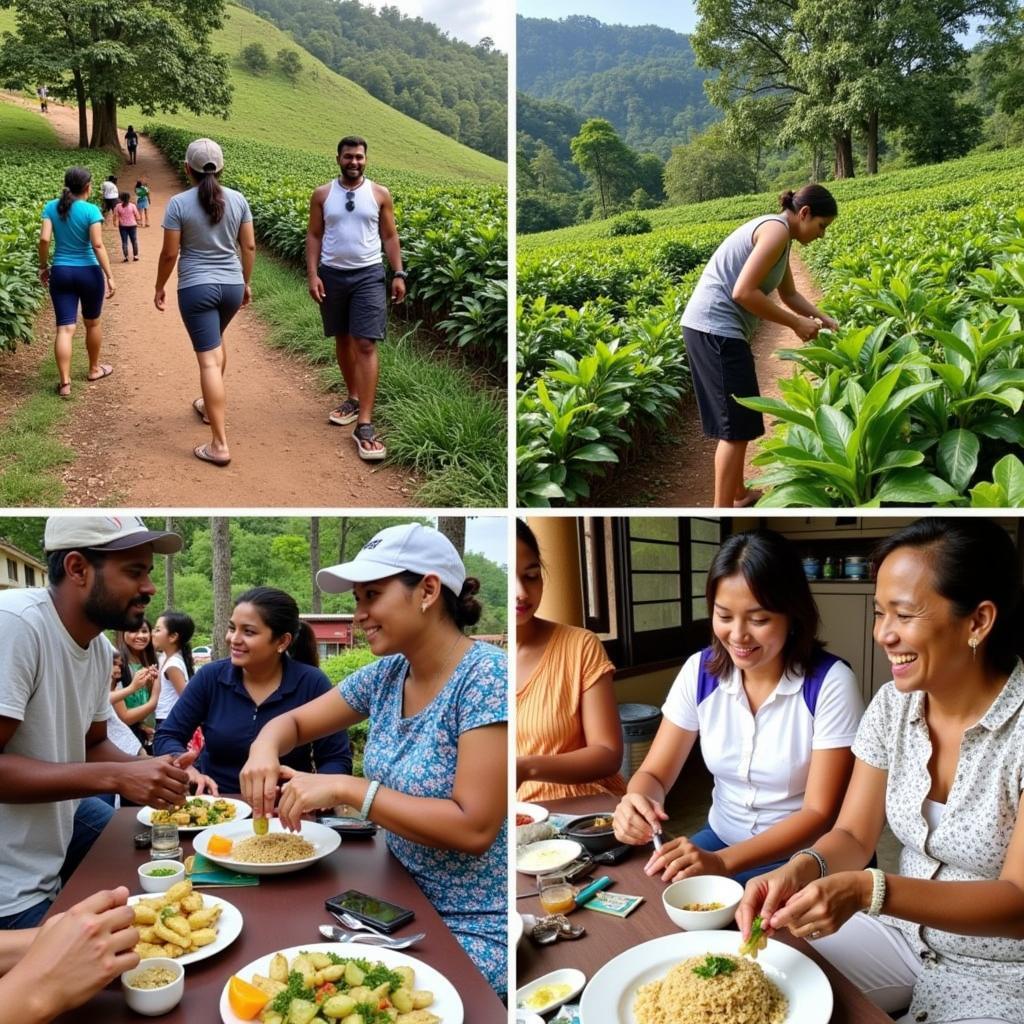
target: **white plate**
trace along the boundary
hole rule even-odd
[[[545,1014],[573,998],[582,990],[587,978],[581,970],[570,968],[564,968],[549,973],[519,988],[516,993],[516,1003],[517,1011],[526,1010],[539,1014]],[[523,1005],[537,989],[551,985],[568,985],[569,987],[562,996],[537,1006],[529,1006]]]
[[[302,951],[332,953],[342,957],[360,958],[383,963],[389,967],[409,966],[414,970],[414,987],[418,990],[428,990],[434,993],[434,1002],[426,1009],[441,1018],[443,1024],[462,1024],[464,1017],[463,1005],[457,991],[444,975],[427,964],[402,952],[360,944],[331,942],[307,944],[269,953],[234,972],[245,981],[251,981],[253,974],[269,975],[270,962],[276,952],[280,952],[289,962]],[[219,1008],[222,1024],[245,1024],[233,1012],[228,1001],[228,986],[226,982],[220,1000]]]
[[[528,874],[543,874],[556,871],[565,867],[582,854],[582,846],[574,840],[556,839],[537,842],[518,848],[516,855],[516,871]]]
[[[183,966],[202,960],[214,955],[232,943],[242,931],[243,915],[234,905],[223,899],[203,892],[204,906],[217,905],[222,906],[222,912],[216,924],[217,938],[213,943],[175,959]],[[128,897],[128,905],[144,900],[161,898],[162,893],[143,893]],[[144,960],[141,966],[145,966]]]
[[[276,863],[254,863],[232,860],[230,856],[210,854],[207,849],[210,839],[214,834],[237,841],[254,835],[252,822],[244,820],[207,828],[193,838],[194,850],[220,866],[243,873],[262,875],[288,873],[308,866],[334,852],[341,844],[341,837],[337,832],[319,823],[304,820],[301,824],[301,830],[300,835],[315,846],[315,853],[306,859]],[[286,831],[277,818],[269,820],[269,834]]]
[[[646,942],[627,950],[604,965],[593,977],[582,995],[580,1024],[636,1024],[632,1009],[637,989],[642,985],[664,977],[672,966],[689,957],[710,953],[736,956],[741,940],[739,931],[700,931],[667,936]],[[780,988],[790,1005],[783,1024],[827,1024],[832,1014],[833,995],[829,982],[820,968],[804,954],[783,943],[769,939],[767,947],[759,953],[757,960],[768,977]]]
[[[549,813],[546,808],[538,804],[526,802],[517,802],[515,805],[515,814],[521,814],[528,815],[533,819],[532,824],[537,824],[547,820]]]
[[[241,800],[228,797],[215,797],[204,795],[197,797],[190,797],[189,799],[197,799],[212,803],[215,799],[221,799],[235,806],[236,812],[235,817],[219,826],[179,826],[179,833],[186,834],[199,832],[206,828],[225,826],[247,818],[252,814],[251,806]],[[140,808],[137,814],[137,821],[146,826],[152,826],[151,818],[154,808],[147,806]]]
[[[524,924],[522,915],[513,912],[510,927],[510,947],[515,949],[522,937],[524,932]]]

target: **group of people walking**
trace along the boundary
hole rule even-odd
[[[316,640],[289,593],[264,585],[237,595],[225,636],[230,655],[193,670],[189,646],[194,624],[184,613],[166,609],[149,629],[144,613],[156,589],[151,581],[153,555],[180,551],[182,538],[127,516],[52,517],[45,531],[49,586],[0,593],[0,757],[0,976],[0,996],[7,1000],[42,980],[40,947],[50,950],[53,924],[38,927],[60,889],[113,815],[112,798],[162,809],[180,804],[188,792],[241,793],[257,818],[276,814],[287,828],[297,829],[303,813],[348,804],[385,829],[387,842],[485,978],[500,994],[507,980],[506,761],[492,755],[507,744],[507,661],[503,651],[465,635],[482,614],[478,587],[452,543],[437,530],[413,522],[380,530],[350,561],[321,569],[316,582],[324,592],[354,592],[356,622],[377,659],[335,684],[320,669]],[[107,915],[109,942],[69,943],[61,955],[64,983],[50,993],[53,1012],[30,1017],[42,1021],[83,1002],[138,960],[126,889],[97,894],[60,919]],[[348,727],[369,718],[362,774],[354,777]],[[131,728],[156,712],[151,758]],[[117,653],[104,631],[116,630]]]
[[[390,297],[395,303],[405,300],[405,274],[390,191],[365,176],[368,143],[360,136],[345,136],[337,146],[338,178],[314,191],[310,205],[306,258],[309,295],[319,306],[325,337],[334,337],[337,362],[347,390],[343,401],[327,415],[331,425],[355,424],[352,435],[360,459],[373,462],[386,458],[387,450],[372,423],[379,375],[377,345],[386,335],[388,285],[382,256],[386,255],[392,270]],[[222,468],[231,462],[231,452],[226,430],[226,329],[240,308],[249,303],[256,250],[251,210],[243,194],[220,184],[225,161],[220,145],[207,138],[194,140],[185,151],[184,171],[190,187],[169,199],[153,297],[157,310],[166,310],[166,285],[177,266],[177,304],[198,363],[201,394],[190,403],[195,413],[210,430],[210,440],[193,448],[194,457]],[[75,166],[66,172],[63,195],[45,206],[39,248],[41,281],[49,288],[57,317],[58,395],[69,398],[71,343],[80,304],[90,361],[88,380],[99,380],[114,369],[100,362],[102,300],[114,294],[114,281],[101,235],[102,216],[89,201],[92,185],[89,169]],[[135,203],[127,192],[119,192],[115,175],[103,182],[104,211],[120,229],[124,262],[139,259],[137,227],[148,226],[149,188],[144,177],[137,182]],[[126,137],[131,163],[135,163],[139,137],[130,125]],[[55,249],[52,268],[48,259],[51,240]]]
[[[819,615],[795,545],[768,529],[736,533],[723,541],[707,572],[706,593],[712,644],[687,659],[665,698],[660,726],[645,759],[627,783],[615,771],[623,752],[610,691],[613,670],[596,636],[537,616],[545,572],[536,538],[524,522],[517,526],[517,781],[520,800],[603,794],[615,798],[614,831],[620,842],[642,846],[664,831],[667,798],[697,742],[715,784],[706,823],[690,836],[666,837],[644,868],[666,882],[704,874],[732,876],[746,885],[736,920],[745,937],[759,916],[768,934],[784,929],[807,940],[887,1013],[909,1010],[900,1021],[1022,1022],[1024,981],[1024,819],[1024,628],[1019,554],[1002,526],[983,518],[923,518],[895,532],[875,548],[874,640],[890,661],[892,680],[880,688],[865,710],[855,673],[818,640]],[[874,855],[885,821],[902,845],[898,872],[878,870]]]

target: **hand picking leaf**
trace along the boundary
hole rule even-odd
[[[768,939],[764,932],[763,921],[761,916],[757,916],[753,921],[748,939],[740,946],[739,955],[748,955],[755,959],[757,958],[758,952],[766,947]]]

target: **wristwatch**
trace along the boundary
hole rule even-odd
[[[403,270],[397,270],[399,271],[394,271],[392,277],[406,280],[408,276],[407,272]]]

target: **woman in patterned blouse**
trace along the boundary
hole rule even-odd
[[[1020,815],[1024,775],[1024,668],[1019,657],[1022,639],[1020,558],[1006,532],[986,518],[937,519],[922,519],[885,540],[876,551],[875,640],[889,656],[894,679],[877,693],[864,716],[853,749],[858,760],[836,827],[784,866],[749,882],[736,918],[745,936],[759,914],[768,932],[784,927],[807,939],[886,1012],[909,1009],[901,1022],[1024,1022],[1024,828]],[[865,869],[886,820],[903,846],[898,875]]]
[[[463,629],[479,620],[478,580],[467,576],[459,554],[443,534],[418,523],[383,529],[365,545],[354,561],[319,571],[316,581],[323,591],[356,593],[356,620],[378,660],[342,680],[337,689],[269,722],[257,736],[241,774],[241,790],[256,818],[272,812],[277,784],[282,781],[278,813],[283,825],[298,830],[302,813],[346,803],[385,828],[389,848],[408,870],[482,974],[497,991],[505,991],[507,974],[507,661],[503,651],[465,636]],[[294,747],[369,718],[362,777],[300,773],[280,764],[280,758]]]

